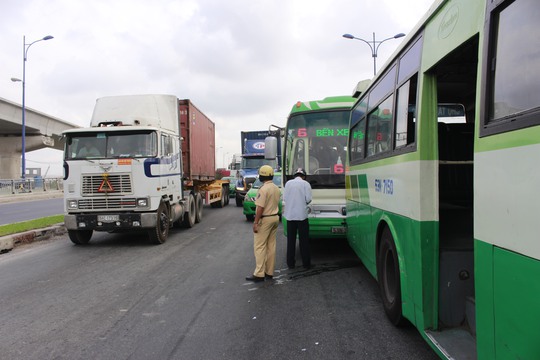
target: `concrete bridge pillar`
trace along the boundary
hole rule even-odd
[[[22,161],[21,157],[22,141],[21,137],[11,136],[7,137],[0,137],[0,179],[16,179],[21,178],[22,172]],[[33,150],[43,148],[43,141],[41,136],[27,136],[25,140],[27,152],[27,155],[29,150]]]

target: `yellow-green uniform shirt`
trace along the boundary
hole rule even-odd
[[[264,208],[262,215],[265,216],[278,214],[278,205],[281,193],[279,187],[275,185],[272,181],[266,181],[257,192],[257,196],[255,201],[255,205],[259,206]]]

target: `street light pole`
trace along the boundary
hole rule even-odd
[[[26,167],[25,153],[26,141],[26,123],[25,114],[26,110],[25,101],[25,88],[26,82],[25,77],[26,69],[25,71],[26,66],[27,56],[30,46],[37,42],[47,40],[53,39],[53,36],[49,35],[28,44],[27,45],[25,40],[25,36],[23,36],[23,66],[22,89],[22,150],[21,148],[22,156],[22,179],[25,179]],[[12,81],[22,81],[19,79],[15,78],[11,78]]]
[[[223,167],[226,169],[228,169],[228,165],[227,167],[228,164],[226,164],[226,158],[228,154],[228,152],[227,152],[223,154]]]
[[[342,36],[345,38],[349,39],[353,39],[362,41],[367,44],[370,48],[372,52],[372,54],[374,66],[373,72],[375,77],[376,73],[376,60],[379,46],[384,42],[388,41],[389,40],[400,38],[405,36],[405,34],[403,33],[399,33],[393,36],[380,41],[376,41],[375,32],[373,32],[373,38],[372,42],[364,40],[365,39],[358,38],[350,34],[343,34]]]

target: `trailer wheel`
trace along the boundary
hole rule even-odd
[[[195,221],[196,223],[200,223],[202,219],[203,213],[203,201],[202,196],[200,193],[196,193],[195,199],[196,201],[196,214]]]
[[[211,203],[211,207],[216,208],[223,208],[225,205],[225,198],[223,190],[223,186],[222,188],[221,196],[220,200],[215,202]]]
[[[87,245],[90,240],[92,236],[93,232],[93,230],[68,230],[68,234],[70,239],[74,244],[79,245]]]
[[[188,206],[189,211],[186,213],[184,213],[182,225],[187,228],[192,228],[194,225],[196,221],[196,207],[195,198],[193,194],[190,194],[188,200],[189,203]]]
[[[223,191],[224,196],[225,200],[225,206],[227,206],[228,205],[230,201],[229,190],[229,185],[225,185],[227,186],[224,186],[222,191]]]
[[[400,280],[400,273],[399,264],[396,247],[391,232],[386,226],[382,233],[377,260],[378,281],[384,309],[389,320],[396,326],[402,326],[406,324],[406,320],[402,314],[402,298]]]
[[[168,209],[165,203],[161,202],[158,208],[157,213],[157,220],[155,228],[149,230],[148,233],[150,241],[155,244],[161,244],[167,241],[169,231],[170,223],[170,217]]]

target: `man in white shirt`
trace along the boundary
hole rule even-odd
[[[312,200],[312,196],[311,185],[306,180],[306,173],[304,169],[298,168],[294,175],[294,179],[287,181],[283,196],[284,216],[287,222],[287,264],[290,270],[295,268],[296,237],[298,232],[300,250],[303,266],[307,269],[311,267],[311,259],[309,245],[308,205]]]

